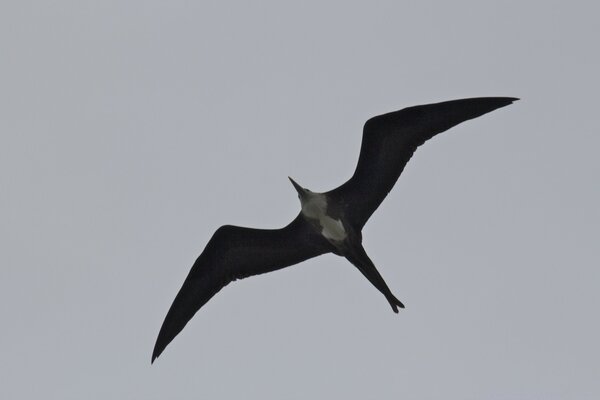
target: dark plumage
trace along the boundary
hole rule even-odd
[[[361,232],[364,225],[392,188],[417,147],[434,136],[464,121],[472,119],[515,102],[517,98],[501,97],[465,99],[411,107],[371,118],[364,125],[362,143],[358,163],[354,174],[346,183],[326,193],[313,193],[292,181],[301,199],[302,211],[289,225],[280,229],[269,230],[246,228],[228,225],[220,227],[214,234],[195,263],[169,310],[161,328],[153,351],[152,362],[156,359],[199,309],[222,288],[234,280],[277,270],[329,252],[345,257],[383,294],[395,312],[404,306],[392,293],[363,248]]]

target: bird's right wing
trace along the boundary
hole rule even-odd
[[[213,235],[202,253],[195,262],[167,314],[159,333],[152,356],[152,362],[156,359],[200,308],[212,297],[226,285],[235,280],[280,269],[331,251],[329,243],[315,232],[300,214],[289,225],[281,229],[268,230],[247,228],[228,225],[220,227]]]
[[[408,162],[417,148],[432,137],[462,122],[479,116],[510,104],[517,99],[508,97],[482,97],[449,101],[411,107],[371,118],[364,124],[362,143],[358,163],[353,176],[341,186],[327,193],[340,204],[345,204],[345,215],[355,227],[362,228],[372,214],[378,207],[392,188]]]

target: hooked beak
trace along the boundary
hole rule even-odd
[[[304,196],[305,192],[305,189],[303,188],[298,184],[290,177],[288,175],[288,178],[293,185],[296,190],[300,196]]]

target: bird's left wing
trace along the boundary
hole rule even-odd
[[[455,100],[438,103],[415,106],[371,118],[364,124],[362,143],[358,163],[352,177],[341,186],[326,194],[339,203],[346,205],[346,218],[357,227],[362,228],[372,214],[376,210],[392,188],[415,151],[422,144],[436,135],[464,121],[469,120],[510,104],[519,99],[508,97],[481,97]]]
[[[247,228],[228,225],[222,226],[215,232],[202,253],[195,262],[169,310],[160,330],[153,352],[152,361],[156,359],[203,305],[227,284],[235,280],[280,269],[331,251],[329,243],[317,234],[300,214],[285,228],[269,230]]]

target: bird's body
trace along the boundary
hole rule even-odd
[[[392,188],[417,147],[434,136],[462,122],[479,116],[512,103],[518,99],[505,97],[488,97],[456,100],[412,107],[372,118],[365,123],[359,160],[353,175],[346,183],[326,193],[315,193],[303,188],[290,178],[297,191],[301,204],[301,210],[297,217],[284,228],[271,230],[247,228],[225,225],[216,231],[195,263],[169,310],[159,333],[152,357],[153,362],[200,308],[227,284],[235,280],[280,269],[326,253],[333,253],[346,258],[382,293],[395,313],[404,306],[392,293],[363,248],[361,231],[364,225]]]
[[[348,233],[340,216],[337,218],[328,214],[328,210],[333,208],[331,205],[331,200],[328,201],[326,194],[320,193],[308,192],[306,201],[301,204],[301,213],[322,236],[335,246],[337,244],[344,241],[348,237]]]

